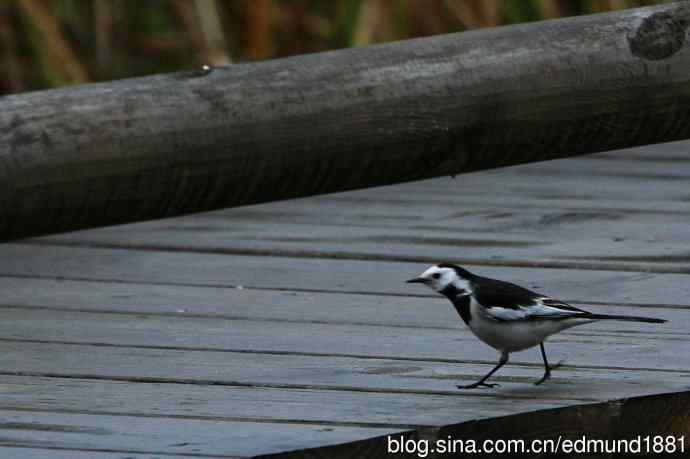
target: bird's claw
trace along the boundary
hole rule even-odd
[[[551,379],[551,371],[557,369],[562,366],[565,361],[565,358],[554,365],[550,365],[542,378],[534,383],[534,385],[539,385],[543,383],[547,380]]]
[[[549,370],[554,370],[559,368],[565,363],[565,359],[563,359],[554,365],[551,365],[549,368]]]
[[[550,372],[548,372],[544,374],[544,375],[541,379],[535,382],[534,385],[537,386],[541,384],[547,380],[551,378],[551,376]]]
[[[496,383],[495,383],[476,382],[468,385],[457,385],[456,387],[459,389],[471,389],[479,387],[483,387],[490,388],[499,387],[500,385]]]

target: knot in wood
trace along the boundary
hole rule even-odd
[[[680,50],[684,46],[687,25],[687,21],[676,17],[668,12],[660,12],[651,15],[644,19],[638,28],[630,33],[628,37],[631,51],[634,55],[647,60],[660,60],[671,56]]]

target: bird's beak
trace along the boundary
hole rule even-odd
[[[426,279],[419,277],[405,281],[407,282],[405,283],[425,283],[426,281]]]

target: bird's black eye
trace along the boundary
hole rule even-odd
[[[441,274],[439,273],[434,273],[431,277],[434,279],[439,279],[441,276]]]

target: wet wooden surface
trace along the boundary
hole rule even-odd
[[[690,281],[690,143],[675,143],[428,181],[27,240],[0,246],[0,456],[5,457],[103,458],[186,457],[241,457],[326,446],[398,432],[629,397],[690,390]],[[444,299],[403,282],[436,261],[456,261],[481,274],[518,282],[595,312],[654,316],[671,320],[663,325],[611,322],[574,328],[551,339],[547,347],[551,361],[567,360],[546,385],[531,385],[542,373],[538,349],[518,353],[494,378],[502,387],[461,392],[454,385],[478,378],[495,364],[496,352],[474,339]]]

